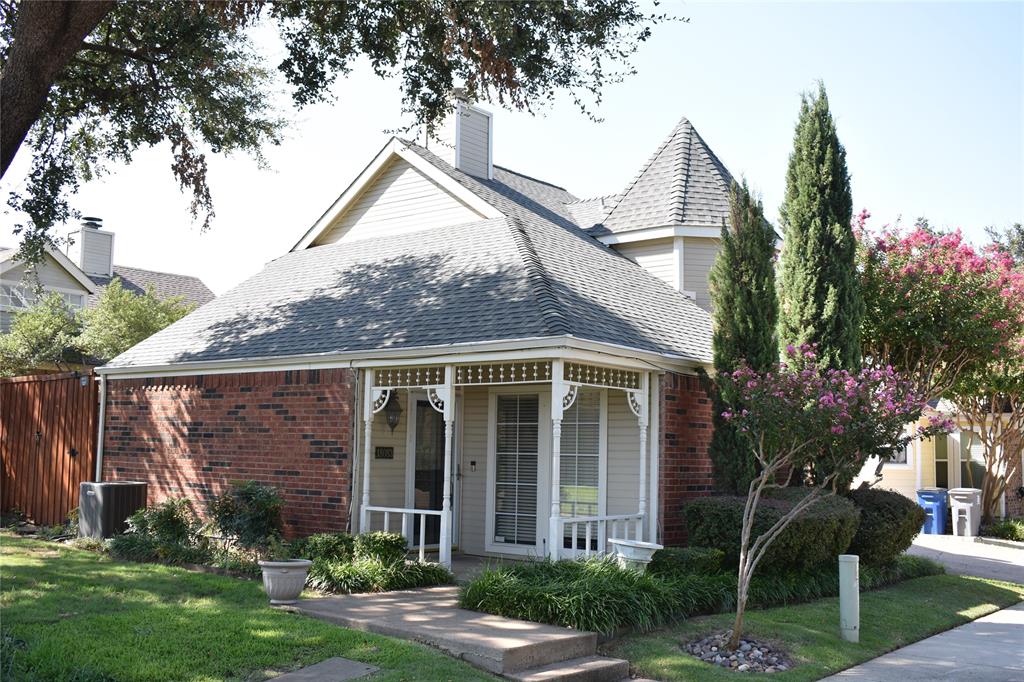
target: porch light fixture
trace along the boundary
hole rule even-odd
[[[402,410],[396,392],[392,391],[387,404],[384,409],[387,424],[393,433],[399,423]]]

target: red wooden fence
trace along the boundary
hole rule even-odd
[[[80,481],[92,480],[95,468],[98,402],[98,386],[91,374],[65,373],[0,379],[0,457],[2,461],[2,479],[0,483],[0,504],[4,510],[21,509],[35,524],[54,525],[62,522],[70,510],[78,506]]]

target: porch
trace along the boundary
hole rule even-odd
[[[656,372],[638,361],[583,362],[552,357],[467,364],[368,366],[362,370],[362,425],[355,479],[358,531],[388,530],[401,533],[421,559],[436,555],[441,564],[451,567],[453,549],[466,557],[557,558],[606,553],[610,538],[653,540],[656,530],[658,449]]]

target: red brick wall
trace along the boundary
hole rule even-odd
[[[286,533],[291,536],[329,530],[343,530],[347,527],[351,485],[352,417],[355,377],[351,370],[307,370],[108,381],[103,462],[103,480],[143,480],[149,484],[149,504],[168,498],[191,498],[201,514],[209,500],[223,491],[230,480],[254,480],[277,487],[283,492]]]
[[[710,493],[713,485],[712,465],[708,452],[712,431],[711,401],[701,386],[698,377],[676,374],[665,374],[661,381],[660,431],[661,453],[659,476],[659,515],[661,530],[661,541],[667,546],[678,546],[685,543],[686,533],[681,510],[684,502]]]

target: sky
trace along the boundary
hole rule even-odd
[[[851,172],[855,210],[869,209],[874,226],[924,216],[936,227],[961,228],[974,242],[983,243],[985,225],[1004,226],[1024,220],[1024,2],[694,3],[668,0],[660,9],[690,20],[659,25],[634,58],[637,74],[605,89],[597,123],[587,118],[564,96],[535,116],[483,104],[494,111],[494,163],[563,186],[580,198],[616,193],[625,186],[684,115],[736,177],[744,177],[761,194],[769,220],[776,222],[801,94],[824,81]],[[265,169],[247,157],[210,157],[210,180],[217,216],[205,233],[189,219],[188,204],[171,175],[169,147],[140,150],[130,166],[112,166],[108,174],[83,186],[72,204],[84,214],[103,217],[105,228],[115,232],[115,264],[197,275],[219,295],[261,269],[265,263],[286,253],[387,141],[387,132],[405,125],[398,82],[377,79],[364,64],[335,86],[335,101],[294,111],[282,93],[272,93],[291,120],[283,145],[267,149]],[[22,184],[29,158],[22,152],[0,184],[0,195]],[[0,245],[14,246],[13,215],[0,215]],[[282,50],[272,34],[259,34],[260,48],[272,58]]]

